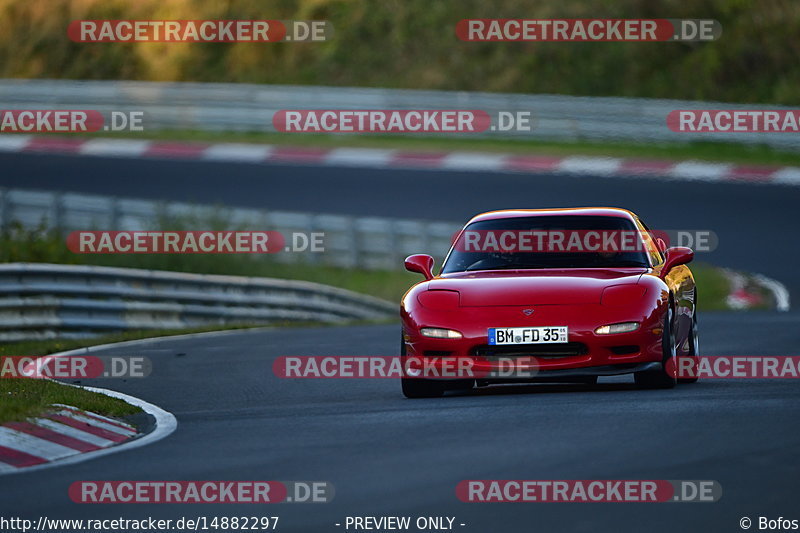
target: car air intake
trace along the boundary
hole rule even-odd
[[[613,346],[609,348],[613,354],[618,355],[625,355],[637,353],[640,351],[640,347],[637,345],[622,345],[618,346]]]
[[[451,351],[436,351],[428,350],[423,352],[424,357],[447,357],[451,356],[453,352]]]
[[[489,358],[496,357],[527,357],[531,356],[547,358],[558,358],[579,356],[588,354],[588,348],[585,344],[577,342],[569,342],[571,343],[555,344],[510,345],[508,346],[482,345],[477,347],[472,351],[476,356]]]

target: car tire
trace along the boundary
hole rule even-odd
[[[693,359],[694,364],[693,368],[697,369],[699,360],[699,348],[698,331],[696,313],[695,311],[692,322],[691,328],[688,336],[690,351],[689,357]],[[697,376],[689,378],[679,378],[677,383],[686,384],[696,383],[699,380]]]
[[[662,362],[661,369],[654,371],[636,372],[634,375],[635,382],[638,387],[645,389],[666,389],[675,387],[677,381],[676,377],[671,369],[674,366],[676,350],[675,344],[673,311],[671,302],[670,303],[664,321],[662,337]]]
[[[401,386],[402,392],[406,398],[414,399],[423,398],[435,398],[443,396],[445,389],[445,383],[425,379],[407,378],[401,378]],[[401,345],[400,350],[401,358],[405,358],[407,354],[405,343],[401,335]]]

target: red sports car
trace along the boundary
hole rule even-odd
[[[637,385],[647,388],[670,388],[678,382],[676,368],[682,358],[698,357],[695,282],[686,264],[693,259],[693,250],[683,247],[668,248],[630,211],[614,208],[575,208],[565,209],[494,211],[475,216],[457,235],[438,276],[432,273],[434,261],[430,255],[412,255],[405,260],[405,267],[426,277],[405,294],[401,303],[402,333],[401,353],[407,366],[402,391],[409,398],[441,396],[445,391],[499,383],[554,382],[596,383],[598,376],[633,374]]]

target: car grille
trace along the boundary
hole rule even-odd
[[[552,344],[512,345],[503,346],[485,345],[478,346],[472,352],[476,356],[488,358],[497,357],[527,357],[531,356],[547,358],[559,358],[579,356],[588,354],[588,348],[584,343],[574,342],[568,343]]]

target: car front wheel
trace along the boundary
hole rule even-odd
[[[662,340],[662,350],[663,356],[661,369],[653,371],[638,372],[634,374],[635,384],[641,388],[650,389],[663,389],[675,387],[677,380],[675,374],[671,371],[676,361],[676,350],[673,323],[673,311],[670,304],[666,314],[663,327]]]
[[[691,328],[688,336],[690,353],[687,357],[692,359],[692,367],[697,373],[699,358],[699,350],[698,329],[697,325],[696,312],[694,313]],[[698,377],[695,375],[694,377],[682,378],[678,378],[678,383],[687,384],[698,382]]]

